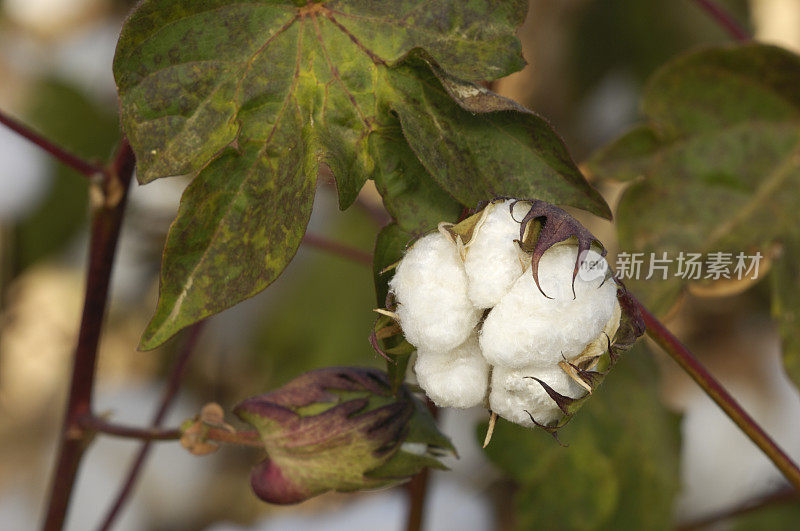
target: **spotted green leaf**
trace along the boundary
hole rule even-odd
[[[194,175],[165,248],[159,304],[140,347],[153,349],[184,326],[229,307],[263,289],[277,277],[296,251],[309,216],[319,164],[327,164],[335,177],[342,210],[353,202],[366,179],[374,178],[388,209],[404,229],[416,232],[432,227],[438,217],[451,218],[461,204],[471,205],[495,192],[514,191],[607,214],[607,207],[580,175],[557,137],[542,120],[521,108],[485,111],[477,122],[460,92],[475,90],[475,81],[501,77],[524,66],[514,30],[523,20],[527,3],[521,0],[457,2],[335,0],[310,2],[217,0],[146,0],[132,13],[121,34],[114,63],[124,129],[136,153],[139,182],[180,174]],[[424,94],[438,99],[435,104],[453,134],[465,136],[469,174],[451,154],[436,162],[419,150],[420,143],[442,144],[440,132],[431,137],[425,127],[412,132],[407,117],[431,111],[419,98]],[[488,149],[496,142],[502,149]]]
[[[393,84],[401,95],[390,104],[398,115],[406,138],[419,159],[440,185],[464,205],[473,206],[482,201],[500,196],[535,199],[577,207],[607,218],[612,217],[609,208],[598,192],[588,184],[570,156],[563,142],[544,119],[514,102],[491,92],[479,85],[454,78],[424,58],[411,57],[403,67],[392,70]]]

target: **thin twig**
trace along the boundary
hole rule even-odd
[[[750,35],[739,23],[734,17],[713,0],[694,0],[699,7],[704,10],[724,29],[728,32],[731,37],[740,42],[746,42],[751,39]]]
[[[172,441],[179,440],[182,436],[182,430],[173,428],[169,429],[148,427],[144,428],[113,423],[95,415],[89,414],[78,419],[78,423],[85,432],[92,433],[100,433],[116,437],[149,441]],[[203,433],[204,440],[216,441],[245,446],[263,448],[263,442],[258,432],[254,430],[242,431],[231,431],[221,428],[208,427]]]
[[[27,126],[0,111],[0,123],[27,139],[44,150],[63,163],[87,177],[91,178],[97,175],[107,177],[108,174],[105,168],[91,163],[69,152],[63,148],[46,139]]]
[[[73,359],[73,369],[58,453],[53,475],[47,511],[43,524],[44,531],[57,531],[63,528],[76,476],[83,453],[87,445],[80,419],[91,412],[91,402],[94,383],[98,344],[107,303],[110,277],[126,202],[129,184],[135,165],[135,157],[127,140],[123,139],[108,171],[109,178],[103,183],[103,194],[106,199],[110,190],[114,190],[114,201],[105,201],[95,206],[92,219],[87,280],[83,312],[77,345]]]
[[[320,236],[306,233],[302,239],[302,243],[311,247],[337,255],[355,262],[361,263],[371,267],[373,259],[372,255],[369,253],[342,243],[329,240]]]
[[[143,440],[147,443],[154,441],[176,440],[180,438],[182,434],[180,429],[164,429],[156,427],[151,427],[145,428],[123,425],[111,422],[101,417],[90,414],[80,418],[80,424],[83,429],[89,432],[96,432],[118,437],[123,438],[129,438]]]
[[[189,360],[193,353],[203,329],[205,321],[200,321],[192,326],[171,371],[168,381],[158,409],[153,418],[151,425],[153,429],[158,429],[161,425],[170,408],[183,380]],[[152,441],[148,439],[143,442],[127,473],[126,478],[119,490],[114,502],[111,506],[100,524],[99,529],[106,530],[110,528],[133,491],[140,472],[148,456]]]
[[[647,328],[647,334],[673,358],[678,364],[706,393],[728,416],[764,453],[775,465],[795,488],[800,492],[800,469],[791,459],[738,403],[677,338],[640,303],[636,301],[638,308],[641,313]]]

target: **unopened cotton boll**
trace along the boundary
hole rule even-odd
[[[482,404],[486,397],[489,375],[489,366],[482,357],[477,338],[474,334],[463,344],[450,352],[427,351],[423,349],[418,350],[415,371],[419,385],[430,399],[439,407],[469,408]]]
[[[523,273],[525,264],[531,260],[521,249],[516,241],[520,236],[520,221],[530,208],[530,204],[513,200],[503,200],[488,205],[468,245],[464,263],[468,281],[468,294],[473,304],[480,309],[494,307]],[[514,214],[510,211],[514,204]]]
[[[489,407],[493,412],[510,421],[528,427],[537,425],[531,420],[531,416],[540,424],[545,426],[563,418],[563,413],[555,401],[534,377],[543,381],[559,394],[571,398],[580,398],[587,392],[563,370],[557,365],[545,368],[529,367],[517,370],[494,366],[491,379],[491,389],[489,399]]]
[[[398,304],[396,312],[398,321],[408,342],[420,349],[443,352],[453,350],[465,341],[478,323],[480,312],[471,303],[467,294],[467,282],[463,264],[455,244],[449,237],[441,233],[432,233],[418,240],[407,252],[398,265],[389,286]]]
[[[540,261],[538,272],[541,287],[550,298],[544,296],[535,283],[529,268],[515,283],[510,290],[490,312],[483,325],[479,343],[489,364],[512,368],[520,368],[533,365],[554,365],[563,360],[571,360],[580,355],[588,345],[600,335],[618,307],[615,283],[610,279],[604,281],[602,276],[586,280],[579,274],[574,280],[575,296],[572,291],[572,275],[577,255],[577,245],[558,245],[545,252]],[[604,260],[597,252],[589,251],[586,260]]]

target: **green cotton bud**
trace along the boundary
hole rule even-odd
[[[331,490],[344,492],[385,487],[408,479],[426,467],[445,469],[439,458],[456,452],[449,440],[437,430],[435,423],[427,409],[404,385],[394,395],[384,372],[373,369],[346,367],[335,367],[312,371],[301,375],[275,391],[247,399],[234,409],[234,414],[258,430],[268,458],[255,467],[251,475],[251,486],[258,497],[270,503],[283,504],[297,503]]]

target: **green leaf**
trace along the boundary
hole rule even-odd
[[[481,0],[467,4],[453,0],[432,3],[417,1],[244,2],[237,0],[188,1],[151,0],[141,3],[123,27],[114,62],[124,128],[137,155],[138,177],[142,183],[170,175],[198,174],[187,192],[165,250],[160,301],[155,317],[143,336],[142,348],[154,348],[187,324],[230,306],[266,287],[281,271],[295,251],[310,211],[319,161],[327,163],[336,178],[341,209],[351,205],[368,176],[378,175],[387,191],[387,200],[404,226],[417,229],[430,224],[429,219],[417,220],[409,202],[428,192],[435,194],[425,201],[453,202],[422,177],[414,161],[402,162],[415,182],[407,183],[412,197],[397,188],[396,158],[411,154],[401,146],[389,153],[385,142],[396,136],[397,121],[390,113],[386,99],[394,95],[386,72],[414,48],[424,48],[445,70],[470,79],[494,79],[519,69],[524,65],[514,30],[523,20],[527,2]]]
[[[800,321],[800,284],[797,280],[800,275],[800,234],[795,233],[794,237],[785,243],[782,254],[774,263],[770,272],[772,313],[777,323],[783,342],[783,355],[784,365],[788,375],[796,385],[800,386]]]
[[[521,0],[457,2],[331,0],[326,2],[246,2],[226,0],[203,2],[149,0],[140,5],[124,26],[113,65],[120,96],[123,125],[137,155],[139,180],[144,183],[170,175],[195,174],[199,183],[188,190],[165,252],[159,308],[143,339],[142,348],[154,348],[186,324],[230,306],[270,284],[292,256],[307,218],[319,162],[329,165],[336,180],[341,209],[353,203],[366,178],[375,178],[387,207],[404,230],[416,233],[432,228],[436,222],[454,218],[459,207],[506,194],[558,202],[609,216],[605,202],[584,180],[558,137],[540,117],[471,83],[510,74],[524,65],[513,29],[523,21],[527,3]],[[451,138],[442,141],[443,131],[431,129],[432,120],[442,122]],[[455,158],[450,141],[465,154]]]
[[[414,239],[413,235],[404,231],[397,223],[392,223],[383,228],[376,239],[373,261],[373,273],[378,307],[384,308],[386,304],[386,299],[388,292],[388,283],[394,273],[390,270],[384,271],[388,267],[398,262],[402,257],[408,244]]]
[[[519,485],[515,500],[518,530],[535,528],[573,530],[604,529],[671,529],[672,500],[678,488],[678,424],[659,402],[656,369],[641,347],[637,347],[625,357],[582,409],[580,422],[571,423],[559,432],[560,439],[569,446],[563,447],[541,430],[530,430],[499,420],[492,440],[487,450],[490,459]]]
[[[657,133],[648,125],[642,125],[632,129],[611,144],[599,150],[589,162],[590,171],[598,173],[604,177],[620,181],[629,181],[641,176],[649,166],[651,158],[660,146],[660,141]]]
[[[476,84],[458,80],[425,60],[411,57],[405,66],[392,71],[393,85],[402,96],[393,101],[392,108],[398,114],[406,139],[425,167],[442,187],[464,205],[473,206],[488,199],[501,196],[535,199],[577,207],[606,218],[612,217],[609,208],[598,192],[587,183],[559,137],[544,119],[514,102],[495,94]]]
[[[383,204],[402,230],[414,235],[419,235],[435,228],[442,221],[455,222],[462,210],[462,205],[440,187],[420,162],[403,137],[400,127],[396,125],[383,128],[369,136],[370,148],[375,160],[375,170],[372,178],[383,199]]]
[[[738,252],[750,256],[783,239],[800,221],[797,206],[800,177],[800,58],[784,49],[759,43],[708,49],[689,54],[667,64],[651,78],[644,92],[642,107],[648,122],[601,151],[590,160],[589,169],[603,179],[626,180],[641,177],[627,188],[620,202],[617,218],[622,251],[661,255],[665,252],[673,261],[682,253],[733,252],[733,270]],[[629,280],[628,285],[655,313],[664,314],[672,307],[690,280],[678,276],[675,261],[665,281],[658,275],[648,280]]]
[[[156,313],[142,336],[140,348],[147,350],[157,347],[182,328],[256,294],[272,282],[286,266],[298,248],[311,212],[315,179],[307,177],[316,171],[316,162],[301,145],[293,145],[279,133],[290,153],[278,160],[260,158],[261,148],[252,144],[239,151],[228,149],[197,176],[184,193],[177,219],[172,226],[166,243],[161,273],[161,291]]]
[[[319,128],[320,153],[344,169],[364,153],[363,139],[376,121],[376,94],[383,81],[377,74],[416,48],[423,48],[450,73],[469,79],[493,79],[514,72],[524,65],[514,31],[524,18],[526,3],[518,0],[508,2],[447,0],[434,3],[410,0],[399,2],[360,0],[300,3],[275,1],[256,3],[237,0],[214,0],[200,3],[187,0],[152,0],[142,3],[126,23],[118,45],[114,69],[122,101],[123,121],[138,156],[141,182],[169,175],[188,173],[202,167],[218,151],[235,140],[251,139],[270,127],[288,94],[297,94],[295,103],[306,120],[313,116]]]

